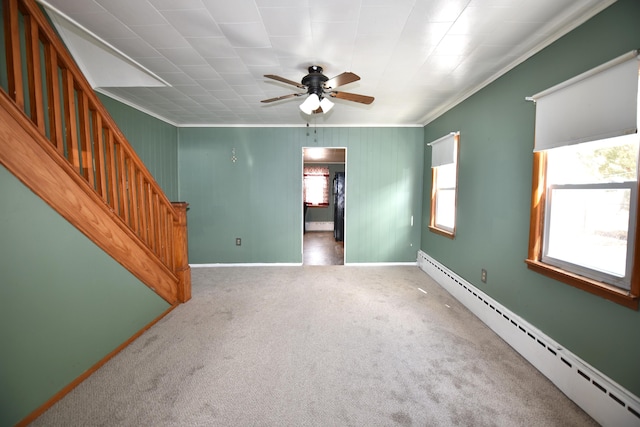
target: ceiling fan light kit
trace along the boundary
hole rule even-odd
[[[306,114],[310,115],[311,114],[320,107],[321,103],[319,98],[317,94],[313,93],[312,92],[300,106],[301,111],[302,111]]]
[[[332,97],[369,105],[374,101],[374,97],[333,90],[337,87],[360,80],[360,77],[353,73],[349,72],[345,72],[331,79],[327,78],[323,73],[322,67],[315,65],[308,68],[308,74],[302,78],[301,83],[296,82],[276,75],[265,75],[265,77],[284,83],[292,85],[302,89],[306,89],[307,98],[299,107],[301,111],[308,115],[319,113],[326,113],[332,109],[335,104],[327,98]],[[268,103],[305,95],[305,93],[294,93],[264,100],[260,102]]]
[[[335,104],[332,102],[327,98],[323,98],[320,102],[320,107],[323,111],[325,113],[329,112],[333,107]]]

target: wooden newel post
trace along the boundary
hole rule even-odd
[[[174,230],[175,272],[179,280],[178,285],[178,300],[181,304],[191,299],[191,273],[188,261],[188,247],[187,224],[187,211],[188,203],[184,202],[173,202],[172,204],[176,212],[177,216],[174,222]]]

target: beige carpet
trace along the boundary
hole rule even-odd
[[[597,424],[537,371],[417,267],[306,266],[302,267],[241,267],[193,269],[193,300],[180,306],[34,422],[35,426],[474,426],[585,426]]]

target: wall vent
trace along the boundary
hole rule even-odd
[[[564,393],[600,424],[607,426],[640,426],[640,399],[567,350],[530,324],[457,275],[422,251],[419,251],[417,261],[419,267],[464,305],[557,386]]]

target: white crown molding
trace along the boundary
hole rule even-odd
[[[543,40],[535,45],[526,53],[499,70],[490,77],[479,84],[471,88],[450,102],[445,104],[424,116],[422,121],[424,127],[474,94],[490,84],[517,66],[524,62],[568,33],[581,25],[616,2],[618,0],[606,0],[583,11],[579,10],[581,6],[577,1],[574,8],[561,15],[558,15],[555,20],[550,22],[541,28],[541,32],[554,27],[556,23],[568,18],[570,19],[570,23],[560,28]]]

